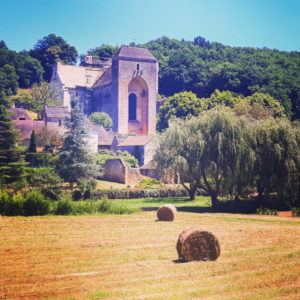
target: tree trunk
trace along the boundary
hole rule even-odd
[[[218,203],[219,202],[217,198],[217,194],[216,193],[212,193],[211,196],[211,204],[214,209]]]
[[[197,191],[193,190],[190,189],[189,192],[190,200],[195,200],[195,192]]]

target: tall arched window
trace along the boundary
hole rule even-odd
[[[129,120],[136,120],[137,101],[137,98],[135,94],[131,93],[129,96]]]

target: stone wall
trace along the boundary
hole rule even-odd
[[[103,179],[109,181],[121,183],[132,186],[133,187],[139,183],[141,179],[142,176],[141,176],[139,168],[130,168],[126,167],[126,166],[122,159],[118,158],[114,158],[116,159],[109,159],[105,162],[104,167],[103,166],[104,172]]]

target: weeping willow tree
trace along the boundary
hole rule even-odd
[[[255,149],[256,155],[256,161],[253,175],[256,176],[256,182],[259,198],[263,200],[272,199],[277,202],[272,204],[280,208],[287,208],[293,206],[300,206],[300,135],[299,128],[294,128],[288,120],[280,119],[275,120],[271,118],[255,123],[256,131],[256,145]],[[264,203],[267,205],[271,203]]]
[[[211,197],[212,206],[217,205],[219,193],[239,195],[249,183],[250,176],[255,160],[255,154],[253,148],[254,138],[246,120],[247,119],[235,117],[234,113],[224,108],[219,108],[201,113],[198,117],[192,117],[186,120],[174,119],[170,121],[168,129],[160,135],[160,145],[156,152],[154,159],[160,167],[161,171],[170,172],[179,174],[182,185],[188,190],[191,200],[195,199],[195,194],[198,188],[200,188],[207,192]]]

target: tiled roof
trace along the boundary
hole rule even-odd
[[[127,58],[140,59],[144,59],[154,61],[152,60],[156,61],[156,59],[155,58],[147,48],[136,47],[126,46],[122,46],[119,50],[116,55],[117,56],[121,58]]]
[[[133,136],[129,136],[123,141],[117,145],[118,147],[129,146],[143,146],[147,144],[152,140],[153,136],[147,135],[135,135]]]
[[[57,72],[61,81],[65,86],[66,87],[70,88],[74,88],[77,86],[87,87],[89,88],[93,86],[98,78],[103,74],[106,69],[106,68],[85,67],[79,66],[66,65],[59,63],[57,63]]]
[[[115,133],[111,130],[107,130],[101,126],[96,125],[90,122],[89,119],[86,118],[85,120],[85,124],[88,130],[97,131],[98,133],[98,145],[108,146],[112,145],[113,140],[115,136]]]
[[[153,170],[157,169],[157,168],[156,164],[151,161],[141,167],[139,168],[142,169],[149,169]]]
[[[19,120],[21,118],[27,120],[32,120],[28,114],[26,109],[22,108],[11,108],[9,111],[12,113],[9,118],[11,119],[9,120]]]
[[[20,137],[23,139],[30,139],[32,131],[35,130],[35,132],[37,132],[43,128],[45,127],[45,125],[44,121],[23,120],[22,120],[15,120],[14,123],[14,128],[19,130],[20,132]]]
[[[102,75],[96,82],[93,87],[98,87],[107,85],[111,83],[112,79],[112,74],[111,67],[107,69],[106,70]]]
[[[67,107],[49,106],[45,106],[44,110],[48,118],[50,117],[55,118],[65,118],[69,116],[69,112]]]

